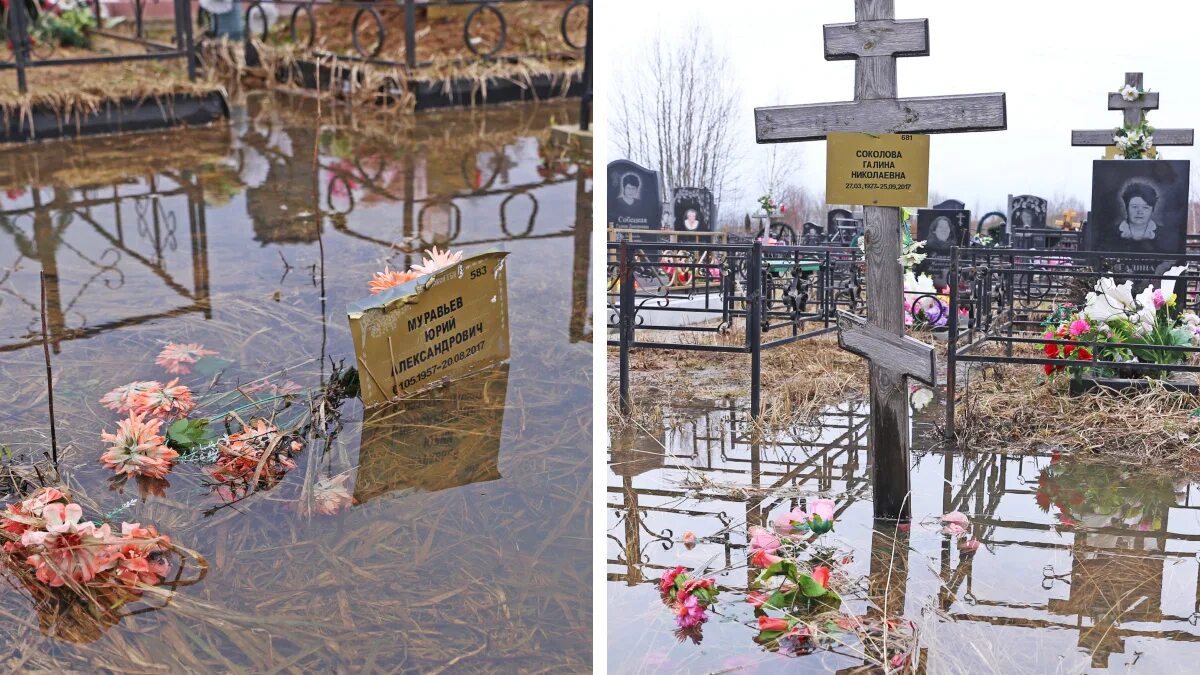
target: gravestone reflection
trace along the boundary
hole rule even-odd
[[[432,492],[500,479],[499,458],[510,366],[504,364],[441,388],[423,393],[411,398],[366,410],[362,426],[358,468],[354,483],[354,497],[359,504],[389,493],[415,490]]]

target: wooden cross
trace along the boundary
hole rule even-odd
[[[855,59],[855,101],[847,102],[760,108],[754,110],[758,143],[823,140],[829,132],[904,133],[932,133],[1001,130],[1006,129],[1006,109],[1004,93],[914,98],[897,98],[896,57],[928,55],[928,20],[894,20],[894,0],[855,0],[855,23],[824,25],[826,60]],[[927,345],[902,340],[904,332],[900,212],[899,208],[867,206],[864,211],[868,286],[868,320],[839,319],[840,341],[845,347],[870,359],[870,448],[873,454],[873,490],[875,517],[902,520],[910,519],[908,392],[904,377],[927,372],[932,383],[932,368],[933,350]]]
[[[1147,110],[1157,110],[1159,106],[1159,94],[1155,92],[1147,92],[1134,101],[1126,101],[1119,92],[1109,92],[1108,97],[1108,110],[1123,110],[1124,125],[1132,127],[1141,122]],[[1102,129],[1100,130],[1072,130],[1072,146],[1114,146],[1114,129]],[[1155,129],[1153,136],[1155,146],[1193,146],[1193,129]],[[1143,83],[1143,72],[1125,73],[1125,83],[1141,90]]]

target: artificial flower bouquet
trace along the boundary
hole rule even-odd
[[[909,270],[904,277],[904,320],[907,327],[938,327],[948,324],[949,308],[949,296],[935,286],[932,277],[927,274],[916,275]],[[965,308],[959,314],[966,314]]]
[[[1164,349],[1160,347],[1200,347],[1200,319],[1194,311],[1178,311],[1174,280],[1187,269],[1180,266],[1169,269],[1160,288],[1149,285],[1135,297],[1132,279],[1118,285],[1111,277],[1102,278],[1088,295],[1083,310],[1068,304],[1057,308],[1045,322],[1045,340],[1055,340],[1044,345],[1045,354],[1052,359],[1081,362],[1101,361],[1171,365],[1187,362],[1191,352],[1180,349]],[[1120,369],[1105,369],[1119,375],[1129,374],[1135,377],[1164,378],[1168,372],[1143,369]],[[1073,373],[1082,372],[1085,366],[1064,364],[1060,365],[1044,364],[1045,374],[1050,375],[1066,370]]]
[[[718,591],[712,578],[690,578],[684,566],[678,566],[664,572],[660,580],[660,592],[663,602],[671,608],[680,629],[690,629],[698,627],[707,620],[707,610],[717,602]]]

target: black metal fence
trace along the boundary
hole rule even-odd
[[[862,254],[857,248],[822,246],[764,246],[760,240],[749,244],[654,243],[625,241],[608,243],[608,324],[617,331],[617,339],[607,343],[620,349],[620,402],[623,413],[631,411],[630,378],[630,349],[637,348],[684,350],[717,353],[748,353],[751,357],[751,413],[757,417],[760,412],[760,351],[836,331],[836,311],[841,308],[857,309],[862,302]],[[741,345],[638,340],[637,330],[668,331],[698,335],[727,333],[736,319],[744,319],[745,338]],[[670,318],[689,314],[683,322]]]
[[[0,70],[15,70],[19,91],[25,94],[28,90],[27,71],[32,68],[61,67],[123,62],[185,60],[189,79],[195,80],[198,58],[194,42],[189,0],[172,0],[174,15],[174,32],[170,44],[147,39],[144,27],[145,0],[135,0],[134,33],[130,35],[101,29],[101,0],[88,0],[97,26],[90,30],[91,34],[132,43],[146,48],[146,53],[120,54],[53,58],[53,53],[36,52],[32,35],[35,18],[23,0],[12,0],[7,5],[4,24],[13,55],[12,61],[0,61]]]
[[[1173,373],[1200,373],[1193,357],[1200,353],[1200,346],[1091,339],[1086,340],[1046,338],[1047,322],[1067,302],[1082,310],[1087,295],[1103,277],[1132,281],[1136,292],[1150,283],[1159,288],[1164,280],[1175,281],[1176,312],[1200,309],[1200,254],[1174,255],[1165,261],[1162,253],[1121,253],[1119,259],[1108,252],[954,248],[950,259],[947,346],[946,434],[953,436],[955,424],[955,391],[958,363],[1018,364],[1056,369],[1070,367],[1075,391],[1085,388],[1083,378],[1111,386],[1128,386],[1147,376],[1168,377]],[[1085,348],[1089,357],[1086,361],[1015,353],[1020,344],[1052,350]],[[1164,360],[1106,360],[1101,357],[1114,349],[1163,355]],[[1165,381],[1168,387],[1191,390],[1196,386]],[[1186,268],[1180,273],[1168,276],[1166,267],[1177,265]]]

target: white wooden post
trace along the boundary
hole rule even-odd
[[[826,60],[856,60],[855,101],[846,102],[760,108],[754,110],[758,143],[822,140],[830,132],[903,133],[935,133],[998,130],[1006,129],[1006,105],[1004,93],[912,98],[897,98],[896,57],[928,55],[928,20],[894,20],[894,0],[855,0],[855,23],[824,25]],[[908,521],[910,513],[908,394],[905,377],[927,372],[932,385],[932,367],[913,365],[933,356],[931,347],[900,340],[904,333],[900,211],[897,207],[864,207],[868,294],[868,323],[864,326],[844,316],[839,320],[843,346],[870,359],[870,419],[869,448],[873,455],[873,486],[875,517]],[[851,328],[871,338],[852,338],[858,348],[847,346],[845,335]]]

